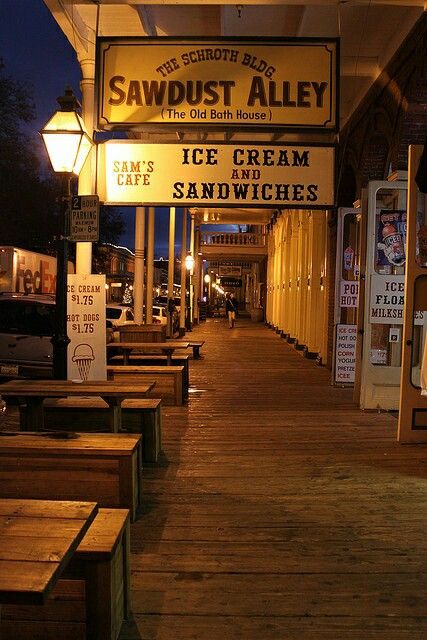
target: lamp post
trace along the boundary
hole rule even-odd
[[[188,253],[185,259],[185,265],[186,269],[189,274],[189,312],[187,318],[186,328],[188,331],[192,331],[193,317],[193,284],[192,280],[194,265],[195,263],[194,258],[191,253]]]
[[[71,89],[66,89],[65,95],[57,99],[60,107],[49,120],[40,132],[43,138],[53,170],[62,176],[60,224],[57,242],[57,270],[55,324],[54,333],[52,337],[53,351],[53,378],[58,379],[67,379],[67,352],[69,340],[67,333],[67,287],[68,253],[69,215],[71,191],[71,178],[73,174],[78,175],[88,155],[93,143],[77,110],[80,106]]]
[[[210,273],[206,273],[204,277],[204,295],[206,299],[207,306],[209,307],[210,299],[210,286],[211,278],[209,274]]]

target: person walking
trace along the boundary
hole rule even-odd
[[[234,327],[235,319],[235,307],[229,293],[227,293],[226,296],[226,301],[225,303],[228,320],[229,324],[229,328],[233,328]]]
[[[235,320],[234,324],[235,324],[238,316],[238,306],[239,304],[235,294],[231,294],[231,301],[233,305],[235,313]]]

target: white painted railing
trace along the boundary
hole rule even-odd
[[[245,246],[261,247],[265,246],[265,236],[261,234],[249,233],[248,232],[242,233],[211,232],[210,232],[201,232],[201,241],[202,245],[222,245]]]

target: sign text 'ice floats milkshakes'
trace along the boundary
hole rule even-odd
[[[283,127],[299,130],[312,129],[337,130],[337,113],[338,41],[334,39],[235,39],[229,38],[196,40],[165,38],[99,38],[97,54],[98,75],[98,127],[108,129],[137,127],[141,125],[219,126],[260,127]]]
[[[241,144],[235,145],[223,143],[197,144],[154,144],[129,141],[110,141],[98,146],[98,192],[101,200],[108,204],[190,206],[203,205],[221,205],[226,206],[300,208],[328,208],[334,206],[334,179],[335,145],[317,145]]]

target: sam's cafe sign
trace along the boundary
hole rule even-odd
[[[260,144],[235,144],[220,143],[198,144],[153,144],[134,141],[112,141],[98,145],[98,195],[105,204],[193,206],[198,205],[223,205],[253,207],[308,208],[331,208],[334,204],[334,182],[335,146]]]
[[[207,128],[229,125],[240,128],[257,127],[284,127],[288,130],[315,130],[336,131],[338,123],[338,39],[297,39],[261,38],[181,39],[165,38],[98,38],[97,43],[97,111],[98,127],[102,129],[127,129],[144,125],[203,126]]]

